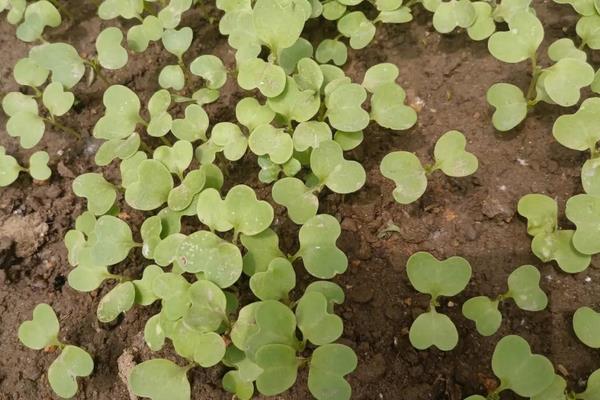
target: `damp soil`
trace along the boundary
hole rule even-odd
[[[345,70],[358,81],[366,69],[377,62],[392,62],[400,68],[400,83],[407,91],[409,101],[420,109],[418,124],[408,132],[396,133],[372,125],[365,131],[365,142],[347,156],[364,164],[368,181],[362,190],[349,196],[322,193],[320,212],[332,214],[341,222],[342,234],[338,244],[347,253],[350,265],[347,273],[334,280],[345,288],[347,301],[337,309],[346,323],[342,342],[354,348],[360,361],[357,369],[349,378],[355,399],[426,400],[459,400],[471,394],[482,393],[496,384],[489,364],[495,343],[505,334],[519,334],[530,342],[534,351],[549,356],[574,389],[580,389],[588,375],[599,366],[600,355],[578,342],[571,329],[571,316],[580,305],[600,306],[600,265],[597,257],[585,272],[569,276],[559,271],[556,265],[540,263],[531,252],[525,221],[515,213],[519,197],[536,191],[558,199],[561,210],[569,197],[581,191],[579,172],[585,156],[560,146],[551,136],[552,123],[564,110],[548,105],[539,106],[515,132],[499,135],[490,124],[491,111],[484,98],[487,87],[504,80],[527,88],[529,76],[527,63],[511,65],[498,62],[489,55],[485,43],[471,41],[464,32],[441,36],[432,29],[430,14],[420,9],[412,23],[379,27],[375,41],[364,50],[351,53]],[[86,205],[71,192],[71,182],[80,173],[102,170],[108,177],[118,181],[117,165],[98,169],[92,160],[99,143],[91,135],[92,127],[103,111],[102,94],[107,85],[99,80],[90,85],[81,84],[76,87],[77,105],[62,121],[83,134],[81,141],[48,127],[42,142],[30,152],[22,149],[5,132],[6,116],[0,114],[0,144],[24,164],[33,150],[47,150],[53,174],[49,182],[34,182],[23,173],[15,184],[0,191],[0,400],[26,400],[54,398],[44,375],[53,355],[27,349],[19,343],[15,334],[21,321],[29,318],[36,303],[51,303],[60,317],[62,339],[85,347],[94,357],[96,367],[92,377],[81,380],[77,399],[126,400],[131,397],[122,378],[132,366],[153,356],[143,342],[144,321],[156,312],[156,307],[136,308],[113,324],[99,324],[94,313],[99,300],[111,285],[89,294],[77,293],[65,283],[70,267],[62,239]],[[470,260],[474,276],[465,292],[441,305],[456,323],[461,337],[458,347],[450,352],[414,350],[407,339],[410,323],[427,307],[427,298],[414,292],[407,279],[404,267],[409,256],[420,249],[441,257],[460,255]],[[391,198],[392,183],[381,176],[377,167],[385,154],[397,150],[415,151],[422,160],[429,162],[436,139],[450,128],[465,132],[470,150],[481,160],[478,172],[469,178],[455,179],[435,173],[423,198],[408,206],[399,205]],[[504,320],[498,334],[482,338],[460,312],[460,306],[468,297],[480,294],[494,296],[506,290],[505,283],[509,273],[522,264],[534,264],[542,271],[542,286],[550,298],[548,310],[527,314],[510,303],[502,304]],[[107,74],[108,80],[134,89],[144,101],[158,88],[157,79],[161,67],[176,60],[153,44],[144,54],[132,55],[126,69]],[[69,1],[69,8],[76,18],[49,34],[49,40],[70,42],[84,54],[93,54],[95,36],[103,28],[120,22],[98,20],[92,2]],[[233,66],[233,53],[213,22],[221,14],[209,6],[202,12],[188,12],[183,23],[193,28],[196,36],[188,55],[190,60],[199,54],[214,53]],[[0,26],[0,92],[19,90],[10,73],[17,59],[26,55],[29,46],[16,40],[14,28],[2,19]],[[576,18],[571,8],[548,1],[533,2],[546,30],[546,44],[563,36],[574,37]],[[223,368],[193,369],[189,375],[194,399],[231,399],[220,387]],[[223,164],[229,186],[244,182],[257,190],[259,196],[270,201],[270,187],[257,181],[256,159],[249,155],[233,165]],[[231,78],[218,102],[206,108],[212,123],[233,120],[235,103],[243,96]],[[282,208],[277,206],[274,227],[282,239],[283,250],[291,252],[297,247],[297,226],[288,221]],[[115,268],[122,273],[137,277],[148,262],[139,254],[135,254]],[[310,399],[303,372],[296,386],[276,398],[289,400]],[[125,216],[137,235],[143,216],[124,207]],[[307,36],[315,40],[329,33],[327,26],[309,25]],[[301,288],[311,281],[298,265]],[[199,228],[191,218],[184,228],[191,231]],[[595,65],[600,64],[599,54],[590,54]],[[159,355],[176,359],[171,349]],[[400,229],[385,232],[391,222]],[[517,399],[508,393],[502,399]]]

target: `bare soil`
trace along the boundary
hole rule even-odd
[[[339,243],[350,259],[349,272],[335,280],[345,288],[348,301],[338,309],[346,324],[342,342],[352,346],[359,358],[359,367],[349,378],[355,399],[426,400],[458,400],[495,386],[489,360],[496,342],[507,333],[525,336],[535,351],[550,357],[574,389],[580,389],[588,375],[600,365],[600,353],[590,351],[574,337],[571,326],[572,313],[582,305],[599,306],[600,280],[599,259],[595,257],[589,270],[569,276],[552,264],[542,264],[531,252],[525,221],[515,213],[519,197],[536,191],[557,198],[562,209],[567,198],[582,191],[578,175],[585,156],[558,145],[551,135],[552,123],[565,109],[542,105],[513,133],[499,135],[490,124],[491,112],[484,95],[491,84],[505,80],[526,88],[529,81],[528,64],[507,65],[490,57],[485,42],[473,42],[463,31],[442,37],[432,29],[430,14],[420,9],[412,23],[378,27],[376,39],[366,50],[351,52],[346,71],[359,81],[367,68],[378,62],[390,62],[400,66],[401,82],[413,104],[422,106],[417,127],[399,134],[373,125],[365,131],[365,142],[348,156],[364,164],[368,177],[366,186],[356,194],[345,196],[324,193],[319,211],[336,215],[344,229]],[[98,80],[88,87],[84,82],[76,87],[77,106],[63,121],[84,135],[81,141],[48,127],[43,141],[34,150],[24,151],[5,132],[6,117],[0,112],[0,144],[24,164],[32,151],[43,149],[50,153],[53,176],[47,183],[32,182],[24,173],[14,185],[0,191],[0,400],[26,400],[54,398],[44,374],[54,355],[25,349],[16,338],[17,327],[40,301],[50,303],[60,316],[63,340],[83,346],[94,356],[96,367],[92,377],[80,380],[78,399],[125,400],[131,398],[121,376],[132,364],[153,357],[142,338],[146,319],[156,312],[156,306],[134,309],[114,324],[100,324],[95,317],[96,304],[111,285],[90,294],[77,293],[65,283],[70,268],[62,239],[86,205],[70,191],[73,178],[84,172],[103,170],[108,177],[119,180],[116,164],[100,169],[92,161],[99,142],[90,135],[93,125],[103,112],[102,94],[107,85]],[[415,317],[426,309],[427,298],[414,292],[405,274],[405,262],[411,254],[424,249],[439,257],[461,255],[471,262],[475,274],[465,293],[441,304],[459,328],[460,346],[450,352],[413,350],[408,340],[408,330]],[[415,151],[422,160],[429,162],[436,139],[451,128],[463,131],[468,139],[468,149],[478,156],[481,166],[474,176],[458,180],[435,174],[423,198],[408,207],[396,204],[391,195],[393,184],[380,175],[378,165],[385,154],[397,150]],[[506,291],[506,277],[523,263],[539,266],[550,301],[547,311],[527,314],[508,302],[501,307],[505,318],[499,332],[492,337],[482,338],[460,312],[460,305],[469,297],[481,294],[493,296]],[[127,68],[107,75],[111,82],[124,84],[136,91],[144,102],[158,88],[157,77],[162,66],[175,61],[155,43],[142,55],[131,55]],[[92,2],[68,1],[75,18],[48,35],[49,40],[70,42],[84,54],[93,54],[95,37],[102,28],[120,23],[98,19]],[[183,24],[193,27],[196,36],[187,57],[190,61],[199,54],[214,53],[233,66],[233,53],[216,27],[195,11],[187,14]],[[570,7],[547,1],[533,1],[547,32],[544,47],[561,36],[575,37],[576,16]],[[15,30],[0,17],[0,93],[19,89],[12,78],[12,66],[30,48],[15,38]],[[231,399],[219,386],[224,368],[196,369],[190,373],[194,399]],[[239,162],[226,167],[229,185],[245,183],[255,188],[261,197],[270,200],[270,188],[257,180],[256,158],[249,155]],[[233,120],[235,102],[243,96],[231,78],[220,100],[207,108],[212,123]],[[294,251],[298,228],[286,218],[283,208],[278,206],[274,229],[281,235],[283,250]],[[148,262],[138,253],[117,267],[118,271],[136,277]],[[296,386],[277,399],[310,399],[303,374]],[[307,36],[315,40],[327,34],[329,27],[309,25]],[[131,211],[129,221],[137,236],[143,215]],[[400,227],[400,232],[381,233],[390,221]],[[218,20],[220,13],[209,6],[204,12]],[[198,229],[193,219],[187,220],[185,230]],[[306,274],[301,274],[301,287],[310,281]],[[160,356],[174,357],[172,350],[164,350]],[[600,59],[597,54],[590,54],[596,65]],[[508,393],[502,399],[517,399]]]

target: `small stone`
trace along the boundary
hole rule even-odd
[[[348,296],[351,301],[362,304],[367,303],[371,301],[373,297],[373,288],[368,284],[363,283],[355,286],[348,291]]]

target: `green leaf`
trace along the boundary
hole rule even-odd
[[[77,377],[86,377],[90,375],[94,368],[93,358],[84,350],[76,346],[68,345],[61,351],[61,353],[48,368],[48,380],[53,391],[59,396],[63,398],[72,398],[78,392]]]
[[[169,193],[173,188],[174,182],[171,174],[165,165],[157,160],[144,160],[137,166],[137,180],[129,184],[126,188],[125,195],[125,199],[128,204],[135,209],[144,211],[153,210],[161,206],[167,201]]]
[[[341,66],[345,64],[347,60],[348,56],[348,50],[345,44],[340,41],[336,40],[329,39],[325,39],[320,42],[318,46],[315,54],[315,58],[319,63],[323,64],[327,63],[331,61],[336,65]],[[336,2],[328,3],[329,4],[333,4]]]
[[[43,120],[37,113],[37,105],[36,108],[36,112],[19,112],[10,117],[6,125],[6,130],[10,136],[19,138],[19,142],[20,146],[26,149],[29,149],[37,145],[43,136],[45,129],[45,125]]]
[[[284,70],[280,66],[270,63],[258,58],[243,61],[239,66],[238,83],[240,87],[246,90],[259,89],[261,93],[267,97],[275,97],[279,95],[284,91],[286,84],[286,75]]]
[[[304,183],[299,179],[291,177],[287,177],[277,181],[273,186],[272,191],[273,200],[277,203],[287,208],[290,219],[295,223],[301,225],[317,214],[319,203],[318,197],[313,192],[310,188],[306,187]]]
[[[262,124],[268,124],[272,122],[276,114],[266,105],[261,105],[254,97],[248,97],[239,101],[236,106],[236,119],[250,131],[252,131]]]
[[[582,168],[581,175],[581,179],[583,187],[586,193],[596,196],[600,196],[600,158],[595,158],[586,161]]]
[[[132,238],[131,230],[127,223],[116,217],[108,215],[104,215],[97,220],[94,229],[94,241],[90,240],[90,251],[95,265],[104,265],[108,266],[116,264],[124,260],[129,253],[130,249],[136,245]]]
[[[153,359],[139,364],[134,367],[129,378],[129,384],[134,394],[141,396],[148,397],[154,400],[189,400],[191,396],[191,390],[187,375],[188,368],[181,367],[168,360],[162,359]]]
[[[108,323],[116,319],[120,314],[128,311],[133,307],[135,299],[136,293],[134,284],[131,282],[124,282],[116,286],[101,299],[98,305],[97,312],[97,317],[100,322]]]
[[[347,14],[338,20],[337,27],[339,32],[346,37],[350,38],[350,45],[352,48],[357,50],[366,47],[373,39],[376,32],[376,26],[367,18],[363,12],[359,11],[355,11]]]
[[[414,288],[418,291],[422,293],[431,295],[433,300],[440,296],[451,297],[456,295],[465,289],[471,277],[471,267],[468,261],[461,257],[454,256],[441,261],[437,260],[434,256],[426,252],[417,252],[408,259],[406,268],[409,279]]]
[[[195,104],[191,104],[186,107],[185,112],[185,119],[174,119],[172,125],[172,132],[178,139],[193,142],[199,140],[206,140],[206,136],[205,134],[209,125],[209,120],[208,116],[202,107]]]
[[[396,65],[389,63],[380,63],[382,64],[377,64],[371,67],[366,71],[362,84],[362,86],[370,92],[375,93],[381,86],[395,82],[399,75],[399,70]]]
[[[328,20],[332,21],[337,20],[343,16],[347,10],[346,6],[337,1],[331,1],[323,4],[323,17]]]
[[[121,186],[126,188],[138,180],[138,176],[137,171],[139,166],[143,161],[147,159],[147,154],[141,151],[138,151],[130,157],[122,161],[120,165],[121,181]]]
[[[304,58],[313,58],[313,46],[309,41],[301,37],[293,44],[293,45],[287,48],[280,50],[277,58],[280,66],[285,70],[286,74],[291,75],[295,71],[298,61]]]
[[[333,277],[337,274],[343,273],[347,269],[348,261],[345,255],[336,245],[337,240],[341,233],[341,229],[337,220],[332,216],[324,214],[314,216],[310,219],[300,228],[299,235],[300,248],[297,255],[302,257],[306,270],[312,275],[321,279],[329,279]]]
[[[451,0],[448,2],[442,2],[435,11],[433,18],[433,25],[436,30],[441,33],[449,33],[457,27],[466,28],[470,27],[475,22],[477,15],[476,9],[470,1],[471,0]]]
[[[108,20],[116,18],[120,16],[126,19],[132,19],[138,17],[143,11],[143,0],[104,0],[100,5],[98,9],[98,15],[101,19]]]
[[[587,346],[594,349],[600,348],[600,337],[597,335],[600,330],[600,313],[595,312],[594,310],[588,307],[580,307],[575,313],[573,317],[573,328],[578,339]]]
[[[289,292],[296,286],[296,276],[293,268],[291,264],[287,259],[278,257],[272,260],[269,265],[266,271],[255,273],[250,279],[250,287],[253,293],[261,300],[287,300]]]
[[[466,301],[463,305],[462,312],[465,317],[475,322],[477,331],[483,336],[490,336],[496,333],[502,322],[502,315],[498,309],[499,302],[491,299],[485,296],[477,296]]]
[[[548,51],[548,55],[551,60],[557,62],[565,58],[572,58],[580,60],[585,62],[587,59],[587,55],[584,51],[577,48],[572,40],[568,38],[562,38],[555,41],[549,46]]]
[[[154,279],[163,273],[163,269],[155,265],[150,265],[144,268],[143,273],[142,279],[134,280],[133,283],[135,290],[135,303],[141,305],[146,306],[151,304],[159,298],[154,294],[152,288]]]
[[[174,211],[183,211],[187,208],[193,205],[193,202],[196,195],[202,191],[205,187],[207,179],[206,174],[203,170],[194,170],[187,174],[179,186],[170,191],[167,202],[170,209]]]
[[[256,381],[257,388],[260,393],[267,396],[273,396],[282,393],[294,385],[296,381],[299,362],[296,356],[296,350],[289,346],[281,344],[269,344],[260,348],[256,354],[256,364],[264,370],[258,377]]]
[[[191,301],[191,306],[185,315],[183,321],[186,326],[202,333],[216,331],[227,317],[226,312],[227,300],[225,294],[217,285],[207,280],[199,280],[191,285],[188,291],[189,298]]]
[[[28,5],[24,13],[24,21],[16,28],[16,37],[25,42],[32,42],[42,38],[44,27],[49,26],[55,28],[61,24],[62,20],[60,13],[54,5],[50,2],[45,0],[41,0]]]
[[[508,286],[509,290],[507,296],[512,297],[519,308],[528,311],[540,311],[546,308],[548,300],[546,295],[539,285],[540,281],[540,273],[537,268],[531,265],[523,265],[518,268],[509,275],[508,280]]]
[[[174,0],[169,2],[167,6],[162,8],[158,13],[158,17],[162,26],[166,29],[172,29],[178,26],[181,20],[182,15],[185,11],[189,10],[192,6],[192,0]]]
[[[182,90],[185,85],[185,77],[183,69],[178,65],[168,65],[163,67],[159,75],[158,81],[161,88],[166,89],[172,89],[176,91]]]
[[[83,292],[90,292],[99,288],[104,281],[112,277],[106,266],[91,266],[81,265],[71,270],[67,277],[69,286],[78,291]]]
[[[107,27],[97,36],[95,44],[98,55],[98,61],[102,67],[113,70],[122,68],[127,64],[128,58],[127,52],[121,45],[123,39],[123,35],[120,29],[115,27]]]
[[[183,140],[179,140],[171,146],[161,146],[155,149],[153,156],[154,159],[159,161],[166,166],[169,171],[170,172],[179,176],[182,176],[184,171],[188,168],[193,158],[193,147],[190,142]]]
[[[58,342],[57,336],[60,328],[58,319],[52,307],[45,303],[41,303],[36,306],[33,311],[33,316],[32,320],[26,321],[19,326],[18,333],[19,340],[26,346],[35,350],[40,350],[52,345],[56,345]]]
[[[196,58],[190,65],[190,71],[195,75],[199,76],[205,80],[207,89],[218,89],[225,85],[227,78],[227,71],[221,59],[213,55],[203,55]]]
[[[532,251],[538,258],[544,262],[548,262],[555,260],[561,269],[568,273],[576,273],[581,272],[589,266],[591,259],[589,255],[583,254],[576,249],[573,241],[574,235],[574,231],[570,230],[559,230],[549,233],[541,233],[535,236],[531,244]]]
[[[177,258],[183,270],[187,272],[196,273],[203,272],[205,278],[215,283],[220,287],[225,288],[230,286],[238,280],[242,271],[242,257],[238,248],[234,245],[220,238],[216,235],[207,231],[198,231],[189,236],[181,242],[177,250]]]
[[[70,92],[65,92],[61,83],[53,82],[48,85],[44,90],[42,99],[44,105],[53,116],[61,116],[67,113],[71,108],[74,102],[74,95]]]
[[[319,64],[310,58],[302,58],[297,65],[297,73],[293,77],[297,84],[300,90],[311,90],[315,92],[319,92],[324,82],[324,76]]]
[[[38,87],[44,84],[48,77],[50,71],[47,69],[42,67],[29,58],[25,57],[18,60],[13,69],[13,75],[16,82],[20,85],[24,85],[32,87]]]
[[[304,24],[309,15],[306,14],[306,8],[303,7],[303,3],[309,5],[303,0],[280,0],[276,1],[268,0],[257,0],[253,7],[252,18],[257,36],[261,40],[276,54],[280,50],[290,47],[297,41],[304,27]]]
[[[285,89],[278,97],[268,98],[267,103],[272,110],[283,117],[287,120],[293,120],[299,122],[304,122],[309,120],[315,116],[318,112],[321,104],[321,100],[319,94],[311,90],[307,90],[301,91],[293,78],[288,77]]]
[[[208,189],[203,191],[199,197],[197,210],[200,221],[206,225],[220,232],[225,232],[233,229],[238,233],[251,236],[260,233],[270,226],[274,215],[272,207],[265,201],[258,200],[254,191],[249,187],[245,185],[236,185],[227,193],[226,197],[223,201],[218,192],[214,189]]]
[[[336,315],[329,312],[328,307],[328,300],[323,294],[316,291],[312,291],[304,294],[298,303],[296,310],[296,317],[299,328],[303,334],[303,338],[318,346],[334,342],[343,334],[343,322],[341,318]]]
[[[245,342],[245,346],[239,347],[245,351],[247,356],[256,358],[257,353],[264,345],[277,344],[286,345],[295,348],[298,346],[298,341],[295,335],[296,327],[296,323],[295,316],[289,308],[281,303],[273,300],[266,300],[257,304],[254,313],[254,318],[256,326],[251,328]]]
[[[414,126],[417,120],[417,113],[413,108],[404,104],[406,95],[403,89],[398,85],[394,83],[386,83],[378,86],[371,99],[371,113],[370,117],[381,126],[389,129],[398,130],[406,130]]]
[[[66,89],[70,89],[78,83],[85,73],[85,67],[83,59],[80,57],[75,48],[68,44],[62,43],[46,43],[32,48],[29,52],[29,58],[38,65],[52,72],[51,77],[52,81],[61,83]]]
[[[524,95],[518,87],[511,84],[503,83],[496,83],[489,88],[486,96],[488,103],[496,109],[492,117],[492,122],[495,128],[503,132],[509,131],[517,126],[526,118],[528,110],[528,105]]]
[[[302,122],[296,126],[293,135],[294,149],[301,152],[311,148],[317,148],[321,142],[332,139],[332,133],[329,125],[323,122],[313,121],[306,122]]]
[[[105,166],[111,163],[116,158],[123,160],[130,158],[138,151],[141,141],[139,134],[135,133],[125,139],[114,139],[106,141],[98,148],[95,157],[95,161],[98,166]]]
[[[344,376],[354,371],[357,365],[357,358],[353,351],[350,347],[340,344],[328,344],[319,347],[313,352],[310,363],[310,367],[308,377],[308,386],[311,393],[317,400],[349,400],[351,395],[351,388],[344,378]]]
[[[227,391],[233,394],[241,400],[250,400],[254,393],[254,383],[246,381],[239,375],[241,375],[239,371],[229,371],[223,376],[222,383],[223,388]]]
[[[417,317],[410,328],[409,335],[409,339],[414,348],[420,350],[424,350],[432,346],[434,346],[443,351],[449,351],[455,348],[458,343],[458,333],[454,324],[447,315],[437,313],[435,309],[431,309],[431,311],[422,314]]]
[[[273,260],[279,257],[285,257],[279,248],[279,240],[277,235],[272,229],[267,229],[257,235],[249,236],[242,234],[240,238],[242,245],[248,250],[243,257],[243,270],[247,275],[252,276],[256,273],[267,271],[270,264]]]
[[[600,139],[600,129],[598,129],[598,123],[600,123],[600,98],[589,98],[582,103],[578,111],[573,114],[561,115],[554,124],[553,129],[553,134],[556,140],[565,147],[575,150],[584,151],[590,149],[593,154],[596,150],[596,144]]]
[[[350,132],[336,131],[334,137],[334,141],[336,141],[344,151],[352,150],[360,145],[364,139],[364,135],[362,131]]]
[[[260,156],[263,155],[268,155],[271,161],[277,164],[282,164],[288,161],[292,156],[294,148],[294,144],[292,138],[284,129],[276,128],[269,124],[265,124],[259,126],[252,131],[248,140],[248,145],[253,153]]]
[[[510,389],[520,396],[525,397],[529,397],[537,395],[551,385],[554,379],[554,369],[551,362],[545,357],[541,355],[532,354],[528,343],[523,338],[514,335],[510,335],[501,339],[496,346],[492,359],[492,368],[495,375],[500,379],[502,387]]]
[[[577,23],[576,28],[577,35],[581,38],[583,43],[592,49],[596,50],[600,48],[600,39],[599,35],[600,29],[600,16],[596,15],[591,15],[587,16],[584,16],[579,19]]]
[[[534,396],[529,399],[531,400],[565,400],[567,399],[565,394],[567,385],[565,380],[559,375],[555,375],[555,377],[551,385],[539,394]]]
[[[37,180],[47,180],[51,175],[51,171],[47,164],[49,160],[49,156],[47,152],[43,151],[38,151],[31,155],[29,162],[29,172],[32,177]]]
[[[435,165],[444,172],[447,176],[456,177],[464,177],[472,174],[478,169],[478,160],[475,155],[465,150],[466,140],[463,134],[458,131],[448,131],[437,140],[434,150],[434,156],[436,161]]]
[[[327,117],[331,125],[336,129],[344,131],[357,131],[362,130],[367,127],[370,119],[369,115],[362,107],[363,102],[366,100],[367,96],[365,89],[360,85],[350,83],[339,86],[330,93],[326,100],[327,112]]]
[[[600,197],[596,197],[588,194],[581,194],[571,197],[566,204],[566,215],[569,220],[575,224],[577,228],[572,239],[573,246],[581,253],[589,255],[600,253],[600,244],[597,239],[600,232]]]
[[[333,141],[324,141],[320,143],[319,147],[313,150],[310,157],[311,170],[319,180],[320,184],[324,185],[336,193],[343,194],[352,193],[362,188],[365,183],[366,177],[365,171],[361,164],[355,161],[344,160],[343,151],[339,145]]]
[[[522,216],[527,219],[528,223],[527,228],[528,234],[532,236],[537,236],[542,233],[553,233],[557,228],[558,224],[557,220],[558,216],[558,207],[555,200],[545,195],[537,194],[529,194],[524,196],[519,200],[518,207],[518,213]]]
[[[127,42],[128,48],[135,52],[142,52],[147,49],[150,41],[156,41],[162,38],[163,27],[159,19],[153,15],[148,15],[143,20],[141,24],[133,26],[128,30],[127,37]]]
[[[22,168],[14,157],[7,155],[4,147],[0,145],[0,187],[8,186],[14,182],[17,178]]]
[[[103,103],[106,108],[105,115],[99,119],[94,128],[93,133],[94,137],[101,139],[123,139],[129,137],[135,130],[136,126],[141,120],[139,113],[141,105],[138,96],[130,89],[121,85],[112,85],[104,92],[103,99]]]
[[[544,82],[544,88],[549,97],[557,104],[566,107],[573,106],[580,100],[580,89],[588,86],[593,82],[595,74],[594,69],[586,61],[573,58],[563,58],[551,67],[546,70],[546,74]]]
[[[163,45],[167,51],[174,55],[179,59],[181,59],[184,53],[187,51],[191,44],[193,37],[193,30],[189,27],[184,27],[178,30],[176,29],[166,29],[162,34],[162,41]]]
[[[72,188],[75,195],[86,198],[88,202],[88,210],[92,212],[96,215],[102,215],[107,213],[114,205],[117,195],[115,187],[100,174],[96,173],[88,173],[77,176],[72,184]]]
[[[380,170],[383,176],[394,181],[396,187],[392,193],[395,200],[401,204],[408,204],[414,202],[422,196],[427,187],[427,180],[426,173],[418,158],[414,154],[403,151],[398,151],[390,153],[384,157],[380,165]]]
[[[470,38],[477,41],[485,40],[495,32],[496,26],[493,16],[493,11],[492,7],[489,3],[482,1],[477,1],[472,3],[476,16],[472,25],[467,28],[467,32]]]
[[[535,56],[536,52],[544,37],[544,30],[542,24],[536,16],[528,11],[521,11],[513,16],[508,22],[509,26],[509,31],[496,32],[489,38],[488,45],[488,49],[493,56],[501,61],[509,63],[517,63]]]
[[[577,397],[583,400],[593,400],[597,399],[600,392],[600,370],[597,370],[592,373],[588,379],[587,386],[586,390],[583,393],[577,394]]]
[[[509,22],[517,15],[523,12],[533,12],[533,8],[531,6],[531,0],[504,0],[499,4],[497,4],[494,10],[493,15],[495,20],[499,22]]]

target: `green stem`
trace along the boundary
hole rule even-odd
[[[151,154],[153,153],[153,151],[144,141],[140,140],[140,145],[143,150],[148,153]]]
[[[166,137],[162,136],[161,135],[160,139],[163,143],[164,144],[168,146],[172,146],[172,144]]]
[[[58,122],[52,117],[53,118],[44,118],[44,121],[65,132],[72,135],[78,139],[81,139],[81,136],[77,131]]]
[[[535,91],[538,80],[542,70],[537,64],[537,57],[535,53],[531,58],[532,76],[528,90],[526,95],[526,99],[531,105],[535,105],[534,101],[535,99]]]

